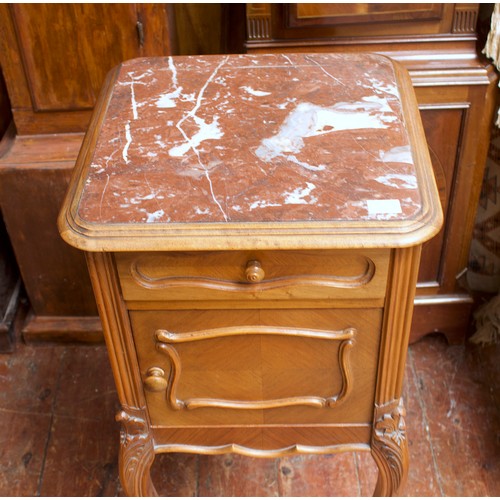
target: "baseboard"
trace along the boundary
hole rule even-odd
[[[416,342],[426,335],[437,332],[441,333],[446,337],[449,344],[463,344],[470,330],[471,316],[474,303],[472,297],[464,294],[462,295],[451,295],[417,296],[415,299],[415,305],[410,336],[410,344]]]
[[[72,316],[37,316],[31,311],[22,330],[23,339],[27,342],[46,342],[67,343],[90,344],[102,343],[104,341],[101,324],[99,317],[95,316],[76,317]]]

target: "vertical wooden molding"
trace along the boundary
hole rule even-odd
[[[405,483],[408,467],[408,454],[405,423],[404,419],[405,411],[401,397],[407,350],[410,332],[421,250],[421,246],[393,250],[393,258],[390,271],[379,358],[379,371],[376,390],[372,439],[372,454],[380,471],[374,496],[388,496],[396,494]]]
[[[475,33],[476,26],[478,14],[478,4],[456,4],[453,18],[452,31],[454,33]]]
[[[390,271],[388,288],[380,348],[378,377],[376,390],[375,403],[381,405],[394,400],[398,400],[401,396],[408,343],[411,326],[421,250],[421,245],[415,247],[392,250],[394,254]]]
[[[124,407],[117,415],[116,420],[122,423],[122,429],[120,435],[120,445],[119,466],[121,482],[127,496],[158,496],[150,477],[150,468],[154,460],[155,455],[153,438],[150,432],[145,408],[136,408]]]
[[[374,496],[390,496],[397,495],[400,489],[405,484],[408,468],[408,449],[405,420],[405,410],[401,400],[395,400],[382,405],[376,405],[375,409],[374,426],[372,437],[372,455],[379,470],[379,474],[375,490]]]
[[[271,4],[249,3],[246,8],[247,12],[246,14],[247,20],[247,32],[248,40],[265,40],[271,38]]]
[[[104,333],[119,399],[122,406],[134,408],[142,408],[146,405],[135,348],[127,312],[121,296],[113,258],[110,253],[86,253],[87,262]]]

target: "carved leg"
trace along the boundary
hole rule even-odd
[[[116,419],[122,424],[120,454],[119,458],[120,480],[127,496],[158,496],[150,477],[150,469],[155,457],[153,441],[146,418],[144,409],[134,408],[125,408],[118,413]]]
[[[402,400],[395,400],[375,407],[374,428],[372,438],[372,455],[378,467],[379,473],[374,496],[389,496],[398,495],[400,488],[405,484],[408,468],[408,450],[404,417],[405,411]]]

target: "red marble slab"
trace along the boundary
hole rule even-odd
[[[124,62],[116,78],[94,149],[87,161],[89,165],[78,204],[78,216],[90,224],[132,224],[301,221],[406,220],[415,218],[421,210],[422,201],[393,62],[383,56],[367,54],[270,54],[256,55],[150,58]]]

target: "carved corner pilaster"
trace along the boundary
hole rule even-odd
[[[247,29],[247,34],[248,40],[254,41],[271,39],[271,4],[259,3],[249,3],[246,7]]]
[[[116,420],[121,423],[119,465],[121,482],[127,496],[157,496],[157,493],[151,481],[150,474],[150,468],[155,458],[153,438],[150,431],[145,409],[139,408],[123,407],[116,416]]]
[[[375,405],[374,426],[372,437],[372,455],[379,470],[379,474],[374,496],[391,496],[397,494],[406,481],[408,466],[408,449],[405,420],[406,413],[401,399],[391,401],[382,405]]]
[[[456,34],[462,34],[475,33],[478,16],[478,5],[474,4],[456,4],[453,19],[452,32]]]

